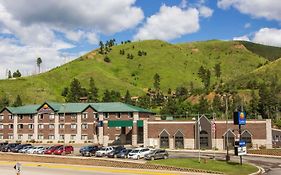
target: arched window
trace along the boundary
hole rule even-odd
[[[182,134],[183,133],[178,130],[176,134],[175,135],[175,148],[184,148],[184,135]]]
[[[163,130],[160,135],[160,147],[163,148],[168,148],[169,146],[169,134],[165,131],[167,130]]]
[[[252,137],[251,133],[247,130],[244,130],[241,135],[241,139],[245,141],[247,146],[247,147],[251,147],[252,143]]]
[[[203,130],[201,131],[200,132],[200,148],[208,148],[209,146],[209,135],[207,131]]]
[[[228,139],[228,147],[229,149],[233,149],[235,144],[235,135],[231,130],[227,130],[229,131],[225,133],[224,136],[224,147],[226,150],[227,146],[227,137]]]

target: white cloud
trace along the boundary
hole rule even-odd
[[[199,12],[200,16],[207,18],[212,16],[213,12],[213,10],[208,7],[204,6],[200,6],[199,8]]]
[[[199,30],[200,27],[199,22],[199,13],[197,9],[195,8],[182,9],[178,7],[175,6],[169,7],[165,5],[162,5],[159,12],[149,17],[146,22],[138,31],[134,38],[136,40],[154,39],[169,40],[181,37],[183,35],[193,33]]]
[[[269,28],[263,28],[261,29],[255,33],[252,40],[253,40],[253,42],[259,43],[267,45],[276,46],[281,47],[281,39],[280,41],[281,35],[281,29]]]
[[[253,33],[254,34],[245,35],[238,37],[234,37],[233,40],[240,40],[249,41],[261,44],[273,46],[281,47],[281,39],[280,41],[281,35],[281,29],[269,28],[261,28],[261,29]]]
[[[249,37],[246,35],[243,36],[235,37],[234,36],[233,40],[242,41],[250,41]]]
[[[265,18],[269,20],[275,20],[281,22],[281,4],[279,0],[218,0],[217,6],[221,8],[226,9],[232,7],[233,7],[238,10],[242,13],[251,15],[252,17],[259,18]]]
[[[72,41],[76,41],[76,42],[80,41],[80,40],[83,36],[83,35],[86,33],[81,30],[77,30],[79,31],[65,31],[65,34],[66,38]]]
[[[92,44],[98,44],[99,40],[97,35],[95,34],[97,33],[87,33],[87,36],[86,36],[89,43]]]
[[[179,6],[182,8],[187,8],[188,6],[188,1],[186,0],[182,0]]]
[[[245,29],[247,29],[251,27],[251,23],[246,23],[244,26]]]

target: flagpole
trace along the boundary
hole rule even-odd
[[[198,156],[199,162],[199,164],[201,160],[200,159],[200,155],[201,157],[200,152],[200,126],[199,113],[198,114],[198,123],[197,121],[198,125],[198,135],[197,133],[198,137],[197,140],[198,138],[198,143],[199,153],[198,151],[199,154],[199,158]]]

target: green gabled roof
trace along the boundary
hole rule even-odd
[[[7,107],[7,108],[11,113],[16,114],[32,114],[37,113],[38,106],[39,108],[40,106],[40,105],[25,105],[27,106],[13,107]]]
[[[46,102],[41,105],[29,105],[18,107],[7,107],[7,108],[11,113],[18,114],[32,114],[37,113],[37,109],[38,111],[44,104],[48,104],[50,108],[52,108],[55,112],[62,113],[77,113],[82,112],[88,108],[89,106],[98,112],[135,112],[154,113],[150,111],[149,110],[123,103],[119,102],[98,103],[62,103],[50,102]]]

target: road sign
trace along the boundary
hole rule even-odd
[[[246,155],[247,153],[247,151],[246,146],[241,146],[243,147],[235,147],[235,155],[238,156]]]
[[[246,123],[246,112],[234,112],[234,124],[237,125],[245,125]]]

